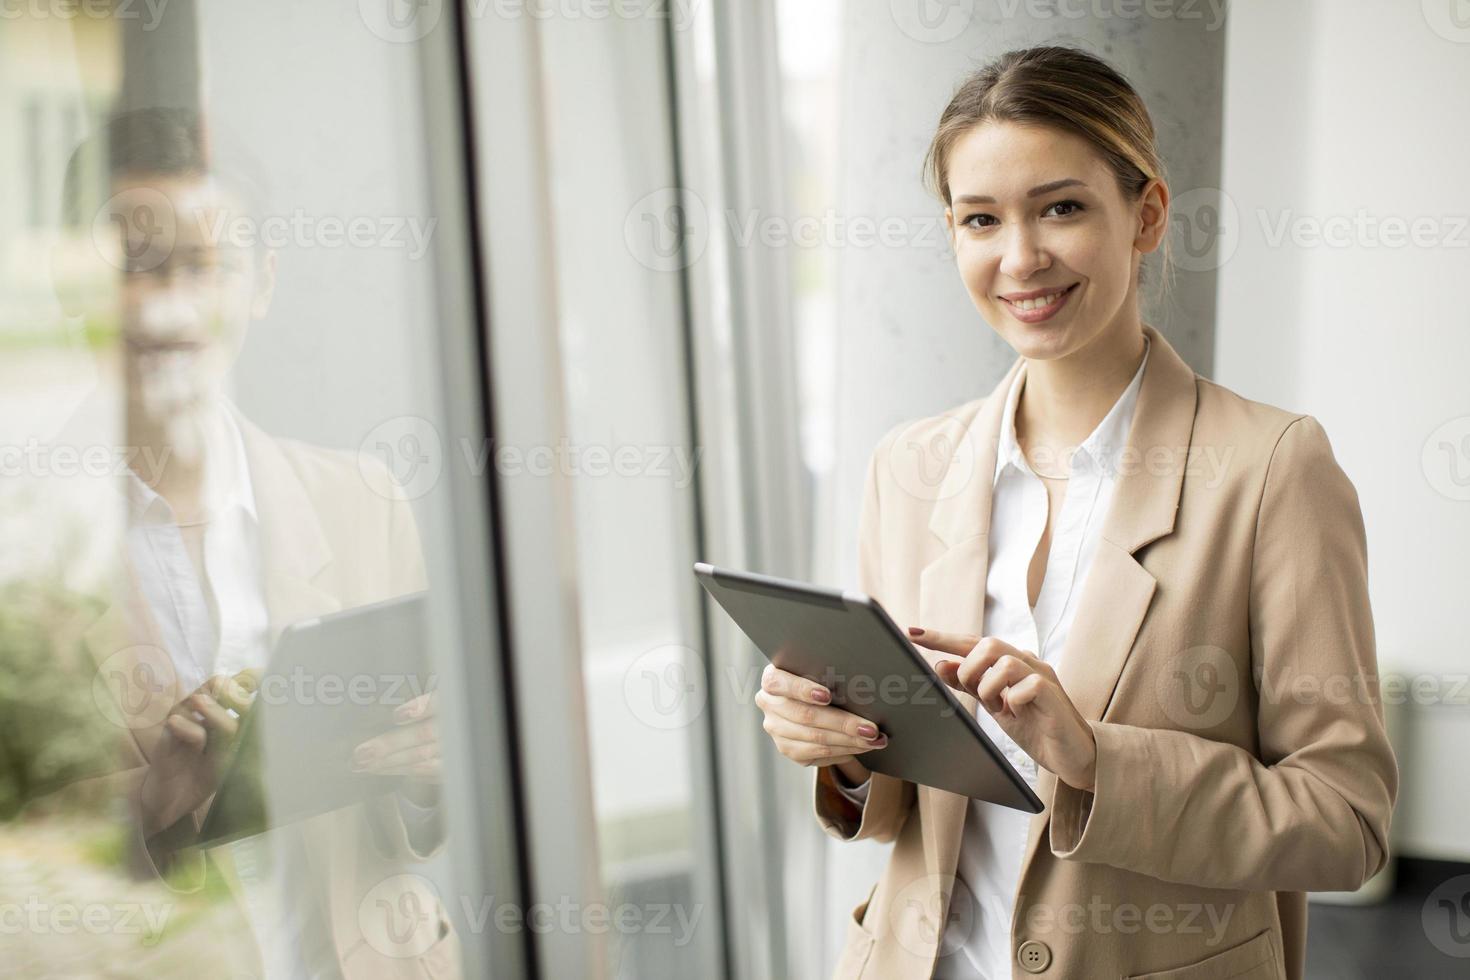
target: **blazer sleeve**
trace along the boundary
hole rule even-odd
[[[1049,833],[1052,852],[1063,859],[1101,863],[1171,881],[1240,890],[1356,890],[1385,865],[1400,774],[1383,723],[1367,577],[1366,536],[1356,491],[1336,461],[1322,426],[1309,415],[1290,422],[1277,441],[1263,481],[1250,568],[1250,636],[1253,676],[1272,684],[1303,675],[1314,680],[1317,697],[1257,697],[1258,753],[1184,732],[1090,721],[1097,743],[1097,783],[1090,793],[1057,782]]]
[[[447,836],[442,802],[428,807],[417,806],[395,792],[387,792],[367,801],[364,811],[374,843],[385,857],[410,861],[424,861],[436,856],[445,848]],[[429,586],[420,536],[411,503],[391,472],[375,457],[366,457],[371,461],[363,464],[381,468],[380,478],[393,490],[385,499],[386,514],[372,519],[375,525],[387,526],[388,551],[382,558],[388,574],[386,598],[427,590]]]
[[[895,839],[917,797],[914,783],[878,773],[871,774],[865,803],[860,805],[842,793],[835,779],[836,774],[833,766],[815,766],[813,770],[814,811],[821,827],[828,835],[840,840],[873,840],[887,842]],[[879,524],[880,509],[878,475],[880,462],[887,459],[888,450],[903,425],[893,427],[881,440],[869,460],[859,518],[858,539],[858,589],[882,602],[885,591],[882,579],[882,560]]]

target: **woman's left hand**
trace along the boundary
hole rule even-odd
[[[434,805],[437,801],[442,777],[442,760],[437,728],[437,691],[417,696],[399,706],[394,713],[395,728],[357,745],[351,758],[351,767],[353,772],[396,776],[401,778],[400,790],[409,800],[422,806]]]
[[[1093,732],[1061,685],[1053,668],[1030,652],[1020,650],[996,638],[923,629],[919,635],[910,627],[910,639],[916,644],[949,656],[934,663],[937,675],[951,687],[974,696],[1009,737],[1036,762],[1075,789],[1094,790],[1096,774],[1096,744]]]

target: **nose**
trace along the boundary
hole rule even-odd
[[[1049,267],[1051,260],[1039,234],[1032,228],[1024,224],[1013,224],[1004,241],[1000,273],[1011,281],[1024,282],[1036,273]]]

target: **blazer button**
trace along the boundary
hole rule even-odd
[[[1017,955],[1020,966],[1029,973],[1041,973],[1049,967],[1052,957],[1051,950],[1045,943],[1035,940],[1027,940],[1020,945]]]

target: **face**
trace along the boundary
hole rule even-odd
[[[1103,160],[1084,138],[1052,128],[993,121],[975,127],[954,144],[947,165],[952,206],[945,211],[959,272],[977,310],[1017,353],[1029,359],[1052,360],[1079,354],[1138,329],[1137,274],[1142,255],[1159,247],[1166,224],[1168,191],[1160,181],[1152,181],[1138,202],[1128,202]]]
[[[157,423],[181,420],[211,403],[221,392],[251,322],[263,316],[269,305],[275,255],[261,255],[247,243],[233,242],[227,229],[245,213],[234,197],[209,177],[134,177],[114,183],[110,215],[118,240],[113,264],[120,270],[118,297],[126,382],[130,407]]]

